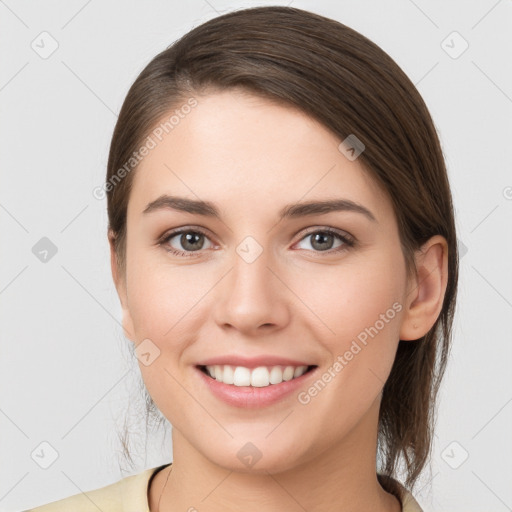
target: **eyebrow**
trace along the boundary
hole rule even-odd
[[[296,218],[342,211],[355,212],[363,215],[373,222],[377,222],[376,218],[370,210],[363,206],[357,203],[347,199],[334,199],[330,200],[302,202],[288,205],[281,209],[278,214],[280,220]],[[220,211],[214,204],[208,201],[196,200],[164,194],[148,204],[143,211],[143,214],[161,210],[173,210],[215,218],[221,219]]]

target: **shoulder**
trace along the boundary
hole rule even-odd
[[[160,466],[153,468],[147,469],[134,475],[126,477],[112,484],[96,489],[76,494],[69,497],[24,511],[25,512],[98,512],[98,510],[105,512],[123,512],[136,510],[142,512],[149,512],[148,499],[148,484],[152,476],[164,466]]]
[[[423,510],[419,504],[413,496],[408,490],[404,489],[401,497],[402,505],[402,512],[423,512]]]
[[[378,474],[378,479],[383,488],[388,492],[398,497],[402,506],[402,512],[423,512],[423,510],[410,491],[403,486],[399,481],[389,476],[382,474]]]

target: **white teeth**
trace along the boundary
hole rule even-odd
[[[212,366],[206,366],[207,373],[213,378],[220,382],[237,386],[244,386],[263,387],[278,384],[284,381],[288,381],[301,376],[307,371],[308,366],[300,366],[296,367],[290,366],[277,366],[267,367],[263,366],[252,369],[240,366],[235,367],[228,365],[216,365]]]
[[[264,387],[269,385],[269,370],[265,367],[258,367],[253,369],[251,373],[251,386],[256,387]]]
[[[272,367],[271,372],[270,370],[269,380],[270,384],[277,384],[282,382],[283,378],[283,373],[280,367]]]
[[[234,371],[233,384],[236,386],[249,386],[251,383],[251,372],[248,368],[240,367],[236,367]]]
[[[234,384],[234,371],[232,367],[228,365],[224,366],[222,377],[222,381],[226,384]]]
[[[288,366],[284,369],[283,373],[283,377],[282,377],[284,381],[288,381],[294,378],[294,367]]]
[[[294,372],[293,377],[296,378],[304,374],[308,367],[302,366],[299,367],[295,368]]]

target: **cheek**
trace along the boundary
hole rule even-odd
[[[194,266],[175,268],[139,258],[136,262],[134,258],[128,285],[129,306],[137,341],[150,340],[153,345],[148,345],[157,356],[150,364],[144,364],[139,357],[139,367],[146,387],[155,404],[172,423],[180,424],[181,413],[186,407],[176,407],[176,404],[188,404],[190,398],[180,385],[181,357],[194,335],[191,323],[200,309],[198,305],[210,286],[205,275],[203,280]],[[168,401],[172,395],[172,402]]]
[[[148,261],[146,263],[142,262],[132,269],[128,284],[129,298],[129,306],[138,339],[151,338],[157,344],[163,343],[163,340],[177,339],[177,335],[194,315],[194,308],[200,301],[208,289],[207,275],[204,280],[197,268],[192,265],[178,268],[164,265],[156,265]]]
[[[394,360],[398,343],[401,309],[399,289],[395,276],[378,265],[373,268],[367,265],[364,272],[333,272],[329,284],[316,289],[316,293],[309,295],[314,310],[330,330],[322,323],[315,332],[318,341],[322,343],[329,355],[330,361],[326,361],[317,379],[297,397],[301,406],[300,411],[312,426],[311,431],[322,429],[325,441],[339,438],[346,434],[366,415],[377,399],[390,373]],[[304,283],[304,291],[308,283]]]
[[[379,331],[388,331],[387,326],[398,322],[384,322],[385,328],[380,320],[383,314],[386,320],[395,320],[398,307],[393,305],[403,296],[405,281],[400,270],[401,260],[381,253],[378,257],[353,260],[346,264],[322,268],[315,272],[302,272],[295,280],[294,290],[324,326],[324,339],[328,340],[329,345],[334,349],[343,340],[354,338],[376,324]]]
[[[390,372],[395,356],[399,338],[400,324],[403,307],[400,301],[405,287],[405,273],[400,272],[402,261],[399,254],[383,253],[345,265],[333,266],[327,273],[325,268],[317,275],[302,273],[297,293],[316,315],[307,314],[311,319],[309,324],[314,325],[316,339],[323,344],[330,356],[332,363],[337,361],[338,365],[333,371],[336,376],[334,385],[327,387],[341,391],[335,401],[342,403],[347,396],[359,396],[363,407],[378,394]],[[331,401],[333,395],[326,393]]]

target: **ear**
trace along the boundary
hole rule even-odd
[[[114,283],[121,303],[122,311],[122,325],[125,337],[134,343],[134,326],[128,306],[126,280],[126,276],[121,274],[116,253],[114,244],[115,236],[109,229],[108,236],[110,249],[111,263],[111,270]]]
[[[415,257],[417,272],[415,278],[410,280],[408,293],[405,301],[406,305],[400,332],[400,340],[416,340],[427,334],[436,321],[442,309],[447,284],[448,272],[448,245],[445,238],[439,234],[430,239],[416,252]]]

